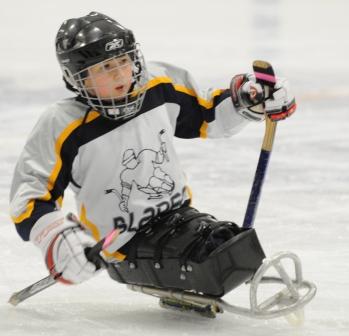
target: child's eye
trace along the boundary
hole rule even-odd
[[[126,58],[124,58],[120,60],[120,64],[123,65],[124,65],[128,63],[128,59]]]

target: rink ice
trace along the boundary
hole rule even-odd
[[[349,49],[347,37],[348,25],[345,21],[349,6],[345,1],[304,1],[302,9],[290,0],[241,1],[239,10],[229,1],[217,0],[215,5],[201,5],[202,13],[193,20],[199,31],[188,30],[193,26],[190,18],[197,5],[180,0],[176,6],[155,0],[149,2],[149,8],[143,8],[142,1],[134,1],[148,14],[140,20],[137,13],[131,13],[138,18],[132,26],[146,47],[144,53],[151,59],[164,59],[187,67],[203,85],[227,85],[232,74],[243,71],[251,71],[252,59],[265,58],[275,65],[276,72],[289,77],[296,94],[299,107],[295,115],[287,121],[280,122],[255,224],[261,242],[268,257],[279,251],[290,250],[299,255],[303,264],[304,278],[315,282],[318,288],[317,297],[306,307],[306,324],[300,329],[291,328],[283,319],[260,321],[224,313],[213,320],[179,314],[161,309],[156,299],[131,292],[122,285],[114,282],[104,273],[86,283],[73,287],[57,285],[37,295],[15,308],[6,303],[11,294],[47,275],[40,252],[29,243],[23,243],[17,234],[8,216],[8,194],[13,168],[26,138],[43,108],[55,100],[67,95],[61,85],[52,50],[52,39],[58,25],[66,16],[83,14],[94,7],[92,1],[78,2],[69,9],[56,8],[50,22],[46,20],[47,31],[39,47],[45,57],[45,61],[31,49],[28,41],[24,39],[21,46],[28,47],[28,61],[18,64],[19,45],[13,44],[3,54],[7,65],[1,63],[0,82],[0,197],[0,336],[33,335],[157,335],[252,335],[256,336],[285,335],[343,336],[349,334],[349,265],[349,226],[348,222],[349,184],[349,93],[347,60]],[[233,220],[241,225],[246,206],[264,132],[263,124],[250,124],[239,134],[229,139],[209,140],[177,140],[177,148],[194,194],[194,206],[223,220]],[[36,12],[26,19],[26,3],[16,15],[29,22],[28,30],[34,25],[33,16],[52,11],[48,4],[39,2]],[[226,299],[235,304],[247,304],[247,287],[243,286],[227,295]],[[151,36],[171,34],[173,42],[163,41],[163,49]],[[67,211],[75,208],[72,196],[68,191],[64,205]],[[173,17],[164,18],[169,10],[182,16],[181,26]],[[222,18],[215,17],[212,28],[205,25],[216,9]],[[131,26],[132,14],[127,11],[123,23]],[[107,13],[114,6],[111,2],[98,9]],[[160,33],[153,28],[156,22],[164,26]],[[2,31],[0,38],[10,41],[10,37]],[[38,65],[42,72],[42,79],[36,72]],[[190,11],[181,11],[186,5]],[[120,4],[125,11],[128,5]],[[239,37],[239,45],[233,41]]]

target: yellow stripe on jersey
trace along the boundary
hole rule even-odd
[[[160,84],[163,84],[172,83],[172,80],[168,77],[155,77],[146,83],[146,84],[139,88],[134,90],[131,94],[132,97],[134,97],[141,93],[143,91],[145,91],[154,87]]]
[[[213,92],[210,100],[207,100],[199,96],[198,95],[193,89],[188,88],[183,85],[178,84],[174,84],[172,79],[168,77],[156,77],[152,79],[146,84],[147,89],[149,89],[161,84],[171,83],[175,89],[176,91],[184,93],[197,98],[199,104],[207,109],[209,109],[213,107],[213,99],[224,91],[223,89],[218,89]]]
[[[179,92],[181,92],[196,98],[198,102],[198,104],[202,106],[207,109],[211,109],[213,107],[214,103],[214,98],[219,95],[225,90],[221,89],[218,89],[214,91],[213,92],[210,100],[206,100],[203,98],[197,95],[197,93],[192,89],[190,89],[182,85],[178,84],[174,84],[171,78],[167,77],[156,77],[148,82],[146,85],[148,90],[149,89],[156,86],[160,84],[169,83],[173,84],[174,89]],[[200,138],[207,138],[207,134],[208,124],[205,120],[201,125],[200,132]]]
[[[205,139],[209,136],[207,135],[208,123],[205,121],[204,121],[201,126],[199,131],[200,133],[200,138],[203,138]]]
[[[190,202],[189,205],[192,205],[192,200],[193,194],[191,189],[188,185],[184,187],[186,188],[185,189],[189,198]]]
[[[57,199],[56,203],[58,204],[59,208],[62,208],[63,204],[63,197],[61,196]]]
[[[80,218],[80,222],[91,232],[92,236],[96,241],[100,241],[101,238],[100,233],[97,226],[88,219],[86,215],[86,209],[83,204],[81,208]],[[126,257],[127,256],[117,251],[112,253],[110,253],[107,251],[103,251],[104,254],[109,258],[114,258],[119,261],[123,261]]]
[[[224,90],[220,89],[215,90],[212,94],[211,96],[211,100],[209,101],[202,98],[198,96],[194,90],[192,90],[180,85],[174,85],[176,91],[182,92],[197,98],[199,104],[207,109],[211,109],[213,107],[214,103],[213,101],[215,97],[221,94]],[[203,121],[199,131],[200,137],[205,139],[209,136],[207,135],[208,123],[205,121]]]
[[[69,136],[77,127],[81,125],[83,118],[75,120],[71,123],[65,128],[57,139],[55,144],[55,148],[56,162],[54,167],[48,180],[47,188],[48,192],[43,196],[37,199],[44,201],[49,201],[52,197],[50,192],[53,188],[57,178],[60,170],[62,166],[62,160],[60,154],[63,144]],[[34,209],[35,204],[35,200],[30,200],[27,204],[26,208],[23,213],[16,217],[12,216],[11,217],[14,223],[17,224],[30,217]],[[85,122],[87,123],[92,121],[97,118],[100,114],[95,111],[91,111],[88,116]],[[63,200],[61,196],[58,202],[62,204]]]
[[[63,145],[66,140],[76,128],[80,126],[83,120],[83,118],[74,121],[67,126],[60,135],[56,141],[55,145],[56,163],[48,180],[48,184],[47,188],[50,192],[54,187],[55,183],[61,169],[62,165],[62,160],[60,155],[61,151]],[[99,113],[95,111],[91,111],[88,116],[86,120],[86,124],[87,123],[95,119],[100,115]]]
[[[35,200],[30,200],[27,204],[26,209],[22,214],[16,217],[12,216],[11,217],[12,220],[15,224],[19,224],[26,219],[31,217],[31,215],[34,209],[35,204]],[[41,200],[46,201],[51,199],[51,195],[49,191],[45,196],[39,198],[39,200]],[[61,196],[61,201],[63,200]]]
[[[16,224],[18,224],[24,220],[30,217],[34,209],[34,200],[30,200],[32,201],[29,201],[26,207],[26,209],[22,214],[17,217],[15,217],[11,216],[12,221]]]
[[[211,109],[213,106],[213,99],[217,96],[221,94],[224,90],[220,89],[218,89],[213,92],[209,101],[197,95],[197,94],[194,90],[187,88],[184,86],[178,84],[174,84],[174,87],[176,91],[188,94],[189,95],[197,98],[199,104],[207,109]]]
[[[150,89],[160,84],[173,83],[171,78],[167,77],[156,77],[152,79],[146,84],[147,89]]]
[[[80,217],[80,221],[91,233],[93,238],[97,241],[98,241],[102,238],[100,238],[100,233],[96,225],[91,222],[91,221],[87,219],[86,213],[86,209],[84,205],[82,205],[81,208]]]

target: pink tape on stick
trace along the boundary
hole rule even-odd
[[[274,83],[276,83],[276,79],[275,76],[262,73],[256,72],[255,73],[256,79],[258,79]]]

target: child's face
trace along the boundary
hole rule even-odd
[[[102,99],[114,99],[118,100],[122,99],[127,95],[132,83],[132,79],[133,63],[131,59],[128,55],[124,55],[117,58],[114,58],[97,64],[88,68],[88,76],[84,83],[86,90],[91,94]]]

